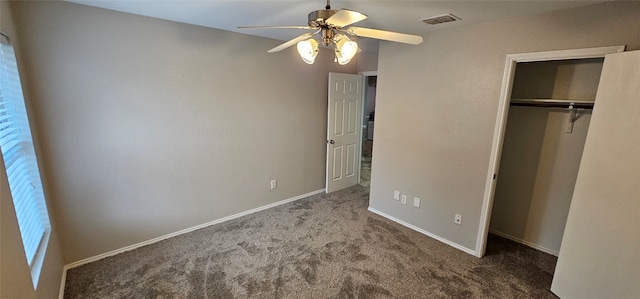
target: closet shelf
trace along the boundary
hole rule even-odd
[[[588,108],[592,109],[595,101],[583,100],[557,99],[511,99],[510,104],[516,106],[525,106],[542,107],[565,108],[569,108],[572,106],[575,108]]]

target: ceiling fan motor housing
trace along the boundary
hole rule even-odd
[[[279,28],[312,30],[314,32],[308,32],[283,43],[272,49],[266,52],[272,53],[281,51],[293,45],[298,44],[298,49],[301,56],[305,62],[312,63],[315,58],[314,53],[317,53],[317,46],[321,43],[325,46],[329,46],[335,45],[337,62],[341,64],[347,64],[356,52],[358,48],[356,43],[346,36],[364,37],[390,41],[395,42],[417,45],[423,42],[422,36],[394,32],[368,28],[358,27],[348,27],[357,22],[367,19],[367,16],[359,12],[347,9],[336,10],[332,10],[330,6],[330,0],[328,0],[324,10],[319,10],[313,11],[308,14],[308,26],[249,26],[240,28]],[[312,37],[318,33],[322,34],[320,40]]]
[[[334,30],[330,28],[323,28],[322,31],[322,41],[325,46],[327,46],[332,45],[335,34]]]
[[[328,26],[325,22],[328,18],[335,14],[339,10],[335,10],[328,9],[324,10],[320,10],[314,11],[308,14],[308,25],[315,28]]]

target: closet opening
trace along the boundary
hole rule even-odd
[[[595,100],[605,55],[623,51],[625,46],[597,48],[516,54],[508,55],[494,140],[476,252],[478,257],[484,256],[487,242],[501,238],[488,238],[488,233],[512,240],[549,254],[558,256],[592,112],[598,108]]]
[[[590,121],[591,115],[604,58],[517,63],[499,168],[501,173],[497,180],[489,231],[493,234],[524,244],[544,252],[557,256],[559,251]]]

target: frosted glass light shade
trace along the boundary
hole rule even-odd
[[[336,45],[335,48],[335,54],[337,62],[341,65],[344,65],[350,62],[350,60],[354,57],[358,50],[358,46],[356,42],[352,41],[346,36],[341,34],[335,36],[334,40]]]
[[[308,40],[301,41],[297,43],[297,49],[299,54],[304,62],[308,64],[313,64],[318,53],[318,43],[316,40],[312,39],[308,39]]]

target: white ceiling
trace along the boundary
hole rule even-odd
[[[236,32],[282,40],[289,40],[305,32],[304,30],[290,29],[238,29],[237,26],[269,25],[307,25],[307,14],[312,11],[323,9],[327,0],[296,1],[292,0],[238,0],[234,1],[202,0],[66,0],[71,2],[152,17]],[[530,15],[594,4],[607,1],[528,1],[524,0],[512,1],[418,1],[396,1],[392,0],[380,1],[352,0],[348,1],[331,1],[332,9],[348,8],[366,14],[369,18],[356,24],[360,27],[365,27],[422,35],[429,31],[494,21],[526,15]],[[451,13],[463,19],[457,22],[432,26],[427,26],[418,19]],[[377,52],[378,43],[370,39],[362,39],[358,41],[363,51]]]

